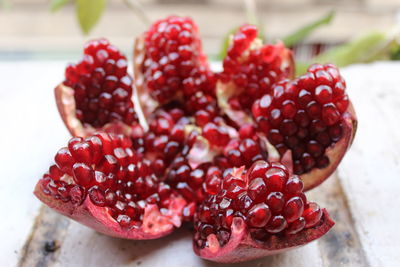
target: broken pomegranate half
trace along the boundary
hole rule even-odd
[[[132,100],[133,90],[133,79],[128,73],[127,69],[128,65],[127,60],[117,48],[109,43],[106,39],[90,40],[84,48],[84,55],[81,61],[76,64],[70,64],[66,69],[64,82],[59,85],[55,88],[55,93],[56,103],[60,114],[65,124],[72,136],[88,136],[99,130],[116,133],[136,136],[142,134],[142,129],[139,124],[137,114]]]
[[[290,176],[289,172],[284,165],[277,163],[269,163],[265,161],[257,161],[247,170],[243,167],[235,169],[224,177],[221,188],[217,193],[211,194],[198,208],[195,218],[195,233],[193,243],[195,253],[201,257],[212,261],[229,263],[250,260],[282,252],[308,243],[323,236],[334,224],[326,210],[322,209],[314,202],[308,202],[303,192],[303,183],[297,175]]]
[[[257,28],[252,25],[243,25],[235,34],[231,36],[230,43],[226,56],[223,61],[223,70],[218,76],[217,91],[219,104],[221,108],[230,118],[240,126],[246,123],[252,122],[251,115],[251,108],[254,101],[263,95],[271,92],[272,85],[278,81],[287,78],[292,78],[294,74],[294,64],[292,52],[283,45],[282,41],[275,44],[263,44],[261,39],[257,37],[258,33]]]
[[[294,80],[283,80],[274,85],[270,94],[266,94],[254,102],[252,109],[259,131],[263,133],[282,156],[286,153],[291,154],[293,170],[295,174],[300,175],[305,185],[305,191],[318,185],[326,179],[334,172],[353,140],[357,124],[356,115],[346,92],[346,84],[338,69],[332,64],[323,65],[315,64],[309,68],[307,73]]]
[[[184,199],[171,189],[169,185],[159,181],[147,160],[143,159],[142,155],[133,150],[131,140],[125,136],[103,133],[98,133],[85,139],[76,136],[70,140],[67,147],[61,148],[55,156],[55,164],[50,166],[49,170],[37,184],[34,193],[45,204],[59,212],[98,231],[111,236],[129,239],[154,239],[168,234],[181,225],[182,210],[186,203]]]

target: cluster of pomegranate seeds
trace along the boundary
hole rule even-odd
[[[265,133],[268,139],[278,150],[282,155],[286,150],[291,149],[294,165],[294,173],[303,174],[314,168],[325,168],[329,163],[329,159],[324,155],[326,148],[338,141],[342,135],[341,115],[346,111],[349,105],[349,100],[345,91],[346,85],[337,68],[332,64],[322,65],[316,64],[311,66],[306,74],[292,81],[285,80],[274,85],[271,94],[267,94],[254,102],[252,111],[260,130]]]
[[[210,70],[205,56],[202,51],[202,47],[197,27],[194,23],[191,18],[185,17],[170,16],[154,23],[151,27],[145,34],[144,40],[145,46],[145,57],[142,71],[146,85],[152,97],[160,103],[163,104],[183,94],[188,97],[194,95],[198,90],[213,95],[215,90],[215,81],[213,72]]]
[[[83,59],[79,63],[70,65],[66,68],[64,85],[73,88],[76,107],[76,117],[83,123],[89,124],[96,128],[103,127],[106,123],[114,121],[122,121],[130,126],[138,120],[131,98],[133,81],[127,70],[127,60],[116,47],[112,45],[105,39],[89,41],[85,46]]]
[[[282,233],[292,235],[308,228],[314,227],[321,221],[322,211],[316,203],[308,202],[303,192],[303,183],[297,175],[290,176],[286,167],[278,163],[269,163],[265,161],[256,161],[245,173],[244,168],[236,169],[222,179],[221,189],[215,192],[207,192],[211,195],[200,205],[195,216],[195,240],[198,247],[203,248],[207,246],[207,236],[215,233],[221,246],[225,245],[229,240],[231,233],[231,225],[234,217],[243,218],[253,239],[264,241],[270,236]]]
[[[100,207],[107,207],[111,216],[123,227],[132,227],[139,226],[143,218],[144,210],[147,204],[155,204],[162,209],[167,209],[170,202],[172,191],[169,185],[159,181],[147,160],[143,159],[141,155],[132,150],[132,143],[130,139],[121,135],[115,135],[104,133],[99,133],[85,139],[76,136],[70,140],[67,147],[60,149],[55,156],[55,163],[43,177],[42,189],[44,193],[66,202],[70,201],[77,205],[81,205],[87,195],[93,204]]]
[[[158,175],[162,176],[165,170],[179,153],[187,154],[189,150],[186,140],[185,127],[188,123],[188,119],[182,109],[176,108],[169,109],[160,107],[149,117],[149,131],[144,135],[143,144],[145,153],[151,153],[153,158],[155,159],[152,164],[156,168],[154,168]]]
[[[283,55],[286,49],[281,43],[274,45],[262,45],[261,40],[257,39],[257,28],[252,25],[244,25],[233,35],[232,42],[227,52],[227,55],[223,62],[223,71],[220,75],[222,82],[233,82],[237,89],[234,95],[228,99],[231,109],[250,111],[254,100],[259,98],[266,93],[270,93],[272,85],[278,81],[288,77],[289,73],[283,66],[284,60]]]

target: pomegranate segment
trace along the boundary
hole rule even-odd
[[[262,40],[257,38],[258,31],[256,27],[252,25],[243,25],[231,38],[231,43],[228,49],[226,58],[223,61],[223,72],[219,74],[219,81],[217,84],[217,91],[219,103],[224,112],[233,120],[240,125],[251,122],[251,118],[249,116],[254,100],[259,98],[263,95],[271,92],[272,85],[280,80],[293,77],[294,73],[294,65],[292,52],[288,49],[280,42],[275,45],[269,44],[262,45]]]
[[[147,239],[160,237],[169,233],[181,224],[182,210],[186,203],[169,185],[159,181],[148,161],[132,149],[132,143],[130,139],[121,135],[99,133],[84,139],[75,137],[70,140],[67,147],[60,149],[55,156],[55,163],[37,184],[35,191],[36,196],[49,206],[62,213],[105,234],[124,238],[139,239]]]
[[[355,130],[356,118],[346,91],[346,83],[335,66],[330,64],[324,65],[315,64],[311,66],[306,74],[292,81],[284,80],[277,83],[273,86],[270,94],[266,94],[254,102],[252,112],[258,126],[258,130],[263,133],[283,157],[287,150],[291,150],[294,173],[301,176],[306,186],[306,190],[310,189],[321,183],[333,172],[351,143]]]
[[[61,116],[68,129],[73,136],[86,136],[92,134],[99,129],[103,129],[110,132],[139,135],[142,132],[132,100],[133,81],[127,70],[128,65],[127,60],[116,47],[112,45],[105,39],[89,41],[84,48],[84,55],[81,61],[76,64],[72,64],[67,67],[65,73],[65,79],[63,83],[56,87],[55,92],[56,102]]]
[[[136,84],[145,115],[149,115],[156,106],[167,103],[174,99],[189,98],[199,91],[209,95],[215,95],[215,81],[213,72],[210,69],[206,57],[203,52],[197,25],[188,17],[169,16],[165,19],[157,21],[151,26],[149,30],[136,40],[134,55],[135,53],[134,65]]]
[[[303,245],[322,236],[335,224],[330,218],[328,213],[313,202],[308,202],[303,192],[303,183],[297,175],[290,176],[285,166],[279,163],[269,163],[265,161],[257,161],[246,171],[244,167],[236,168],[229,174],[224,177],[219,191],[211,194],[198,208],[195,218],[195,233],[193,243],[196,254],[210,260],[220,262],[233,262],[244,261],[270,255]]]

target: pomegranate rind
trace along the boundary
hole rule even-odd
[[[133,62],[134,80],[137,92],[139,103],[142,111],[143,111],[145,118],[149,118],[152,113],[158,106],[158,102],[153,99],[144,83],[145,83],[144,78],[144,74],[142,71],[144,63],[145,57],[145,38],[143,33],[141,36],[135,39],[133,50]]]
[[[356,114],[351,102],[350,102],[347,110],[342,116],[342,130],[343,134],[340,140],[332,145],[326,149],[325,154],[329,160],[329,165],[325,168],[321,169],[315,168],[309,172],[301,175],[300,176],[304,184],[304,191],[312,189],[319,185],[331,176],[334,172],[353,142],[356,133],[357,127],[357,119]]]
[[[209,246],[201,249],[193,242],[193,249],[198,256],[211,261],[223,263],[230,263],[247,261],[284,252],[307,244],[323,236],[333,227],[334,223],[327,211],[323,208],[323,215],[319,224],[312,228],[306,229],[294,235],[271,235],[269,239],[263,242],[252,239],[248,231],[246,224],[243,219],[236,217],[233,221],[231,228],[231,237],[227,244],[222,247],[221,248],[215,234],[208,235],[207,239]]]
[[[100,207],[93,204],[88,196],[86,197],[82,204],[78,206],[70,202],[64,202],[44,193],[42,189],[42,181],[40,180],[37,184],[34,191],[35,196],[49,207],[58,212],[99,232],[109,236],[126,239],[142,240],[159,238],[168,235],[176,228],[181,226],[182,211],[187,202],[182,197],[172,197],[168,211],[162,215],[159,209],[156,205],[146,205],[143,218],[143,222],[140,227],[124,228],[119,225],[111,216],[105,207]]]
[[[140,136],[144,133],[142,127],[138,124],[128,125],[120,121],[116,121],[112,122],[106,124],[100,128],[95,128],[88,124],[83,124],[76,116],[76,106],[74,96],[74,90],[71,88],[61,83],[54,90],[55,98],[57,107],[60,115],[65,125],[72,136],[76,136],[85,137],[92,135],[99,131],[104,131],[110,133],[119,134],[123,134],[129,136]]]

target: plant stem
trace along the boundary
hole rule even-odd
[[[139,0],[123,0],[124,3],[136,14],[143,23],[145,26],[149,26],[151,23],[151,21],[145,12],[142,5]]]

